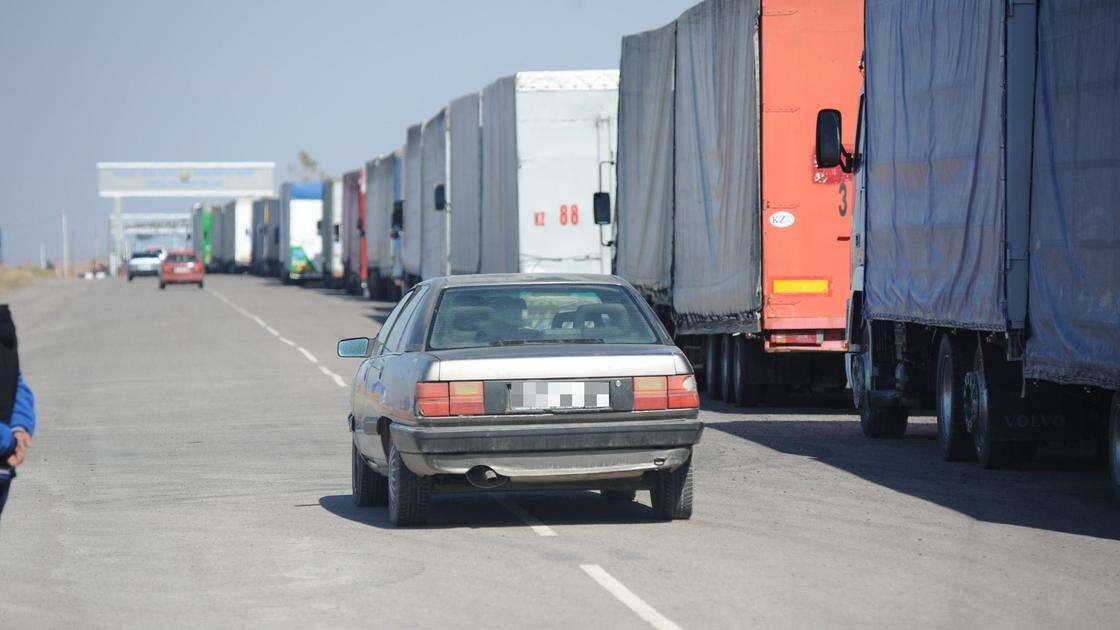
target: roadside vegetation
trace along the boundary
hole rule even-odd
[[[14,267],[0,266],[0,294],[13,289],[28,286],[44,278],[53,277],[55,274],[54,270],[35,267]]]

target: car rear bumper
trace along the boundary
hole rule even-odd
[[[204,278],[204,274],[198,273],[188,273],[184,274],[162,274],[159,281],[166,284],[185,283],[192,284],[202,282]]]
[[[159,276],[159,269],[128,269],[127,274],[132,277],[149,276]]]
[[[641,420],[534,425],[427,427],[393,424],[391,428],[392,440],[409,469],[419,475],[464,474],[474,466],[488,466],[499,474],[515,480],[568,481],[638,476],[647,471],[677,468],[688,460],[693,445],[699,442],[704,424],[695,417]]]

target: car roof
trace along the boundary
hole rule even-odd
[[[617,276],[605,274],[587,274],[527,273],[505,273],[501,274],[467,274],[433,278],[420,284],[429,285],[435,289],[495,285],[561,284],[573,283],[588,284],[598,284],[618,286],[628,286],[627,281]]]

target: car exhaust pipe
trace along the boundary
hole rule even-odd
[[[508,477],[503,476],[495,472],[492,468],[483,465],[479,465],[469,469],[466,474],[467,481],[473,486],[480,489],[494,489],[506,485],[510,481]]]

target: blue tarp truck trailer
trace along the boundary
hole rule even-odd
[[[1120,2],[1085,0],[1010,0],[1002,2],[867,0],[865,18],[865,89],[852,152],[840,144],[840,113],[821,109],[817,119],[817,162],[856,171],[858,188],[852,238],[853,274],[848,316],[848,372],[865,435],[896,438],[904,433],[911,408],[936,408],[941,449],[947,459],[976,459],[985,467],[1014,467],[1033,458],[1041,442],[1097,440],[1099,454],[1111,460],[1113,487],[1118,492],[1120,403],[1115,392],[1120,385],[1120,117]]]

